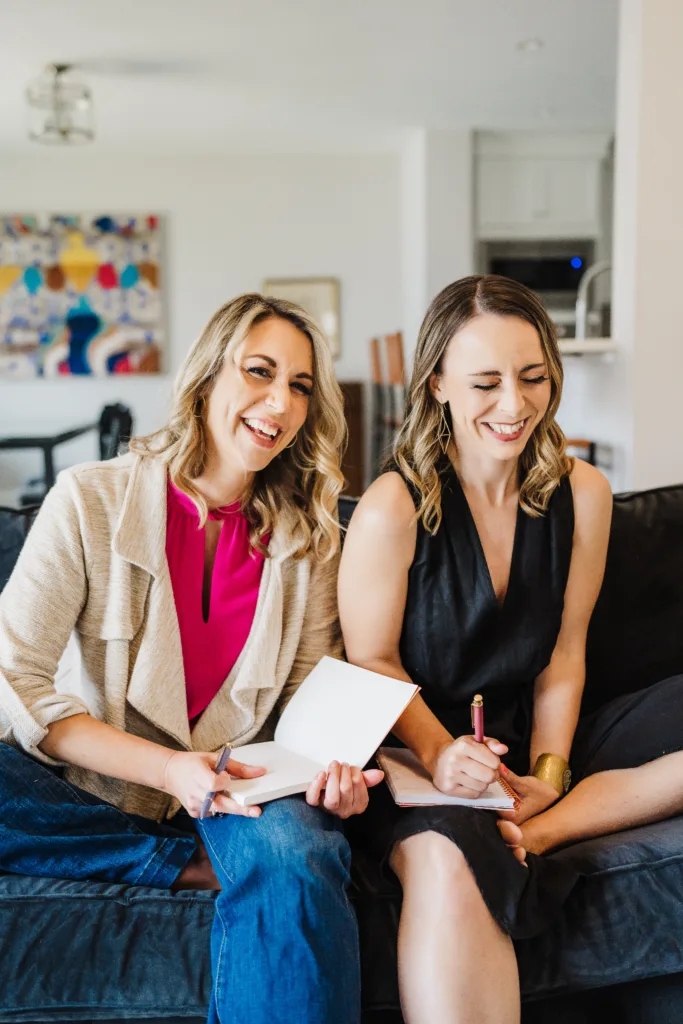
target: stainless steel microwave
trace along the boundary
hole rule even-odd
[[[594,261],[594,240],[529,240],[480,242],[477,255],[478,272],[498,274],[523,283],[538,294],[555,322],[560,337],[573,337],[575,332],[575,306],[579,281],[586,270]],[[601,320],[601,312],[592,312],[590,316],[592,330],[598,330]]]
[[[594,242],[587,241],[532,241],[482,242],[479,257],[480,272],[498,274],[520,282],[537,292],[548,302],[564,300],[563,304],[570,305],[575,302],[578,284],[583,274],[594,258]]]

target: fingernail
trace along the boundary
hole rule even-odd
[[[501,763],[500,767],[499,765],[501,771],[506,772],[510,771],[509,770],[505,765]]]
[[[250,808],[249,812],[249,816],[254,817],[259,817],[261,812],[258,808]]]

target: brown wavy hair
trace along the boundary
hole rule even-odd
[[[537,295],[522,284],[498,275],[474,275],[459,280],[445,287],[431,303],[419,332],[411,379],[408,390],[405,419],[394,445],[393,460],[417,493],[419,500],[417,515],[430,534],[437,531],[441,521],[441,484],[438,469],[452,425],[449,410],[438,403],[430,388],[430,377],[442,371],[444,355],[452,337],[472,319],[482,313],[519,318],[533,326],[538,334],[549,374],[551,397],[545,414],[534,430],[520,458],[520,487],[519,502],[524,511],[534,517],[544,514],[553,493],[564,476],[571,472],[572,460],[565,454],[566,440],[555,419],[562,393],[563,371],[555,327]]]
[[[206,522],[209,507],[193,482],[203,471],[208,454],[205,415],[206,401],[226,358],[235,358],[237,350],[255,324],[274,317],[286,320],[308,337],[312,345],[314,382],[306,420],[297,435],[294,445],[282,451],[269,465],[255,475],[251,487],[242,500],[242,508],[250,524],[250,544],[266,556],[265,536],[281,523],[288,525],[295,539],[295,558],[312,552],[316,560],[325,561],[334,556],[341,545],[336,501],[345,481],[339,464],[346,445],[347,434],[342,394],[335,377],[329,344],[315,320],[300,307],[288,301],[252,293],[235,298],[216,311],[190,350],[176,378],[170,419],[163,428],[148,436],[132,439],[129,449],[144,457],[160,457],[167,465],[171,481],[195,502],[202,526]]]

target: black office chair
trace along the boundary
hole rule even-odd
[[[13,570],[24,542],[39,506],[35,505],[31,507],[18,509],[0,507],[0,592],[4,588]]]
[[[133,418],[131,410],[120,402],[109,405],[105,405],[101,413],[99,423],[99,439],[100,459],[105,460],[113,458],[125,451],[133,432]]]
[[[133,432],[133,418],[130,408],[120,403],[103,406],[97,426],[99,438],[99,452],[101,460],[108,460],[127,450],[128,443]],[[54,479],[54,470],[48,485],[45,476],[28,479],[19,497],[19,504],[26,508],[42,502]],[[88,430],[93,428],[89,425]]]

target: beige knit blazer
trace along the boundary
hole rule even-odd
[[[190,733],[180,635],[165,547],[167,472],[161,460],[128,455],[110,461],[83,465],[62,472],[44,502],[11,577],[0,597],[0,739],[16,746],[44,762],[55,763],[39,749],[50,723],[85,711],[118,728],[174,749],[216,751],[226,743],[234,746],[269,737],[284,703],[323,654],[342,654],[336,602],[336,561],[317,565],[309,558],[294,560],[291,529],[282,524],[274,530],[265,562],[252,628],[240,657],[219,691]],[[177,808],[165,793],[66,765],[66,779],[124,810],[160,820]]]

